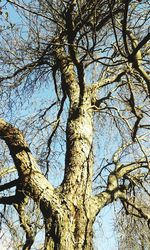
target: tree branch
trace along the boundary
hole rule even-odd
[[[134,57],[138,52],[150,39],[150,33],[149,33],[136,45],[138,46],[134,47],[134,49],[132,53],[130,54],[128,59],[130,60],[128,61],[132,61]]]
[[[150,93],[150,78],[147,73],[141,65],[142,59],[142,55],[140,50],[147,41],[149,41],[150,37],[150,33],[149,32],[139,44],[134,34],[129,30],[127,30],[127,34],[131,42],[132,47],[133,51],[130,55],[129,58],[129,62],[132,62],[133,67],[138,71],[141,76],[145,81],[148,89],[149,95]]]
[[[0,204],[12,205],[17,204],[21,202],[23,200],[24,196],[22,193],[18,193],[15,195],[11,196],[7,197],[9,196],[5,197],[0,197]]]
[[[142,168],[146,168],[148,172],[149,170],[148,165],[146,160],[144,159],[146,158],[141,159],[138,161],[127,164],[120,163],[119,160],[120,155],[126,147],[130,145],[130,143],[126,144],[125,144],[117,150],[113,157],[113,162],[116,166],[115,170],[110,173],[108,177],[106,190],[96,196],[95,197],[93,202],[97,203],[96,204],[96,209],[97,213],[101,208],[107,205],[113,201],[119,198],[122,199],[122,198],[126,199],[126,191],[128,188],[127,186],[119,184],[119,179],[120,179],[129,173],[137,169]]]
[[[124,76],[126,74],[126,70],[122,71],[116,76],[117,75],[115,75],[105,79],[101,79],[97,82],[92,84],[92,87],[91,87],[94,91],[94,89],[98,89],[111,84],[115,82],[119,82],[122,76]]]
[[[23,250],[27,250],[31,249],[31,247],[34,242],[35,234],[36,234],[29,220],[29,218],[26,213],[25,208],[28,202],[29,197],[25,196],[24,197],[24,198],[22,202],[18,204],[15,205],[15,207],[19,215],[20,223],[21,226],[24,230],[26,234],[26,240],[24,245],[22,249]]]
[[[17,186],[18,182],[19,184],[19,179],[15,179],[17,180],[14,180],[8,183],[1,185],[0,186],[0,192],[5,190],[8,189],[13,188],[11,187]]]
[[[0,139],[4,140],[8,146],[12,157],[14,161],[19,177],[21,181],[20,181],[16,195],[8,197],[0,197],[0,204],[9,204],[9,205],[13,204],[20,203],[24,197],[26,195],[30,196],[34,201],[39,203],[41,207],[42,213],[49,213],[50,209],[50,206],[56,206],[60,205],[60,200],[59,195],[55,192],[53,187],[41,172],[38,167],[36,162],[29,149],[28,145],[23,136],[22,132],[8,123],[2,119],[0,119]]]
[[[4,166],[4,168],[0,170],[0,178],[10,173],[15,172],[17,171],[15,167],[5,168]]]
[[[125,206],[125,204],[128,205],[124,207],[126,207],[126,210],[128,213],[129,214],[143,218],[149,221],[150,219],[150,213],[147,213],[143,210],[145,209],[142,209],[140,205],[135,202],[137,201],[132,201],[132,200],[127,198],[126,196],[122,196],[121,199],[121,201],[123,201]],[[129,207],[133,208],[135,212],[138,212],[136,213],[135,213],[132,211],[131,210]]]

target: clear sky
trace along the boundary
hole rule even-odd
[[[115,219],[114,210],[113,204],[103,209],[100,214],[99,214],[94,226],[95,232],[95,241],[94,239],[95,246],[95,250],[118,250],[116,237],[116,233],[114,229],[114,217]]]

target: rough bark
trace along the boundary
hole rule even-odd
[[[32,230],[30,230],[25,217],[23,204],[26,196],[30,196],[39,206],[45,222],[45,241],[44,250],[63,250],[67,249],[74,250],[88,250],[93,249],[93,231],[92,227],[97,214],[102,208],[119,197],[125,200],[125,193],[122,188],[118,186],[118,179],[132,169],[125,166],[111,173],[108,179],[108,184],[105,191],[96,196],[92,195],[93,149],[92,151],[93,136],[93,111],[92,107],[93,99],[93,93],[92,88],[87,87],[83,87],[83,82],[80,82],[78,74],[76,74],[72,63],[61,47],[57,47],[56,51],[60,66],[63,88],[70,101],[70,105],[66,130],[66,154],[64,180],[58,188],[54,189],[39,169],[35,160],[21,132],[17,129],[5,121],[0,118],[0,138],[4,140],[8,146],[18,172],[19,179],[7,186],[16,185],[16,195],[9,197],[0,197],[0,203],[7,204],[14,204],[19,214],[21,222],[26,232],[26,242],[23,249],[30,249],[34,238]]]
[[[11,1],[7,1],[21,9],[41,18],[43,32],[39,33],[32,25],[37,23],[30,20],[31,25],[30,36],[37,37],[38,46],[33,42],[33,49],[27,42],[25,49],[29,47],[29,53],[22,53],[22,41],[17,53],[12,53],[9,49],[3,51],[7,58],[1,61],[6,63],[6,73],[12,66],[12,72],[6,76],[0,78],[0,82],[10,80],[11,89],[15,88],[22,84],[23,79],[37,72],[41,70],[39,79],[43,80],[41,76],[49,66],[53,73],[55,92],[58,100],[60,100],[57,88],[61,87],[62,93],[61,107],[56,118],[60,118],[64,102],[67,98],[69,104],[66,131],[66,148],[64,178],[59,188],[54,188],[41,172],[21,131],[0,118],[0,139],[4,140],[9,149],[18,174],[18,179],[0,186],[0,192],[16,186],[16,194],[8,197],[0,197],[0,204],[14,205],[19,215],[20,223],[26,234],[26,240],[23,250],[31,249],[35,235],[25,213],[26,202],[29,197],[37,203],[43,215],[45,226],[45,250],[67,249],[72,250],[93,249],[92,241],[93,235],[92,227],[96,216],[102,208],[120,197],[122,202],[136,209],[143,218],[150,221],[150,215],[145,213],[127,197],[126,192],[130,185],[123,185],[120,179],[126,177],[127,183],[130,182],[130,173],[140,168],[148,169],[148,159],[122,164],[119,157],[125,147],[121,146],[110,164],[113,168],[106,178],[105,185],[99,194],[94,196],[92,192],[93,158],[93,111],[101,111],[101,103],[106,104],[106,111],[116,110],[119,119],[125,120],[124,113],[116,107],[120,106],[123,111],[130,111],[137,119],[132,129],[132,139],[134,144],[143,114],[138,106],[137,110],[132,88],[129,83],[128,75],[138,80],[134,71],[138,72],[140,78],[145,80],[147,88],[150,94],[150,80],[147,72],[142,64],[145,57],[143,47],[149,40],[149,32],[140,43],[134,34],[128,28],[128,9],[130,1],[122,2],[118,1],[89,1],[87,6],[87,1],[60,1],[58,5],[49,1],[38,1],[39,11],[31,5],[28,10],[27,5]],[[84,73],[88,73],[88,67],[92,64],[97,67],[97,62],[106,67],[98,67],[99,75],[97,82],[90,85],[86,84],[84,78]],[[48,20],[54,21],[56,28],[50,35],[44,43],[40,34],[44,34],[47,29]],[[121,96],[120,87],[127,85],[126,92],[130,94],[130,99]],[[111,104],[111,99],[119,102],[115,108],[104,102],[109,99]],[[108,92],[111,85],[110,92],[105,96],[100,98],[105,92],[104,87],[108,86]],[[60,73],[61,85],[57,84],[56,73]],[[27,65],[19,55],[26,55]],[[7,169],[0,175],[13,171],[13,169]],[[11,64],[12,58],[16,54],[16,62]],[[48,139],[49,153],[50,151],[50,143],[52,136]],[[121,43],[121,30],[123,35],[122,46]],[[109,42],[113,36],[113,30],[115,39]],[[94,97],[98,90],[100,95]],[[39,81],[37,76],[35,84]],[[10,62],[8,57],[10,51]],[[126,120],[127,125],[130,118]],[[56,133],[56,128],[52,134]],[[118,73],[116,70],[118,64]],[[112,65],[114,69],[110,70]]]
[[[5,120],[1,120],[0,127],[1,138],[4,139],[8,146],[16,167],[17,168],[20,181],[17,186],[17,190],[31,197],[40,204],[41,210],[45,219],[46,236],[45,239],[45,249],[92,249],[92,226],[94,221],[94,217],[90,212],[91,183],[93,162],[92,149],[93,125],[92,127],[93,117],[91,106],[91,95],[90,90],[86,89],[82,95],[82,103],[80,99],[81,95],[79,85],[75,77],[73,66],[68,61],[63,58],[60,58],[65,81],[68,89],[68,95],[70,99],[70,108],[66,132],[67,145],[66,154],[66,163],[64,180],[61,186],[56,191],[41,173],[20,131],[4,121]]]
[[[92,186],[93,158],[93,152],[92,148],[93,138],[93,120],[92,99],[93,97],[92,88],[85,87],[83,82],[84,76],[76,73],[72,62],[61,46],[58,46],[55,50],[59,65],[62,77],[62,83],[65,95],[67,95],[70,103],[66,132],[66,154],[64,180],[60,186],[55,190],[40,171],[34,158],[29,149],[28,145],[20,131],[0,118],[0,136],[7,144],[19,175],[19,179],[16,184],[16,195],[8,198],[4,197],[0,199],[0,203],[10,204],[14,204],[20,214],[20,221],[24,222],[24,227],[29,243],[27,247],[24,244],[24,249],[30,249],[34,235],[28,226],[26,222],[23,208],[18,209],[24,200],[25,196],[30,196],[40,207],[45,223],[45,250],[63,250],[67,249],[74,250],[79,250],[84,249],[88,250],[93,249],[92,241],[93,235],[92,227],[97,214],[102,208],[120,195],[114,194],[117,190],[117,182],[110,180],[107,190],[96,197],[92,197]]]
[[[68,132],[69,147],[66,155],[67,159],[68,169],[66,171],[71,177],[70,179],[66,178],[61,187],[55,190],[41,173],[37,166],[35,161],[20,131],[3,120],[0,120],[0,128],[1,138],[5,140],[9,148],[19,174],[20,182],[17,184],[16,199],[11,200],[13,204],[20,203],[20,197],[18,193],[28,195],[34,199],[39,204],[45,220],[46,235],[45,240],[45,249],[92,249],[92,225],[94,221],[94,218],[90,211],[90,205],[91,201],[88,182],[88,173],[90,175],[89,168],[91,153],[92,139],[90,139],[88,131],[90,131],[90,137],[92,132],[91,117],[88,113],[90,119],[85,119],[86,112],[90,112],[86,104],[80,116],[75,118],[75,123],[73,123],[74,116],[70,121],[69,119]],[[77,126],[75,130],[73,126]],[[73,134],[74,130],[77,133]],[[81,172],[80,168],[84,169]],[[87,130],[85,129],[87,123]],[[73,152],[70,151],[72,147]]]
[[[92,93],[90,88],[84,89],[83,81],[83,75],[76,74],[72,61],[65,53],[63,47],[57,45],[55,52],[59,63],[59,67],[62,75],[62,83],[65,94],[68,96],[70,103],[69,113],[66,131],[66,155],[64,179],[61,186],[55,190],[41,173],[37,166],[37,165],[21,132],[3,120],[0,120],[0,131],[1,139],[5,140],[5,141],[8,146],[18,172],[19,178],[19,183],[17,184],[16,201],[14,196],[12,203],[19,203],[18,194],[18,189],[20,194],[29,195],[35,202],[39,203],[45,222],[45,249],[79,249],[92,249],[92,227],[96,213],[96,210],[91,213],[91,201],[92,189],[91,185],[93,165],[92,143],[93,133],[93,115],[91,107]]]

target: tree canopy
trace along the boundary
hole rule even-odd
[[[150,4],[148,0],[59,0],[27,0],[5,0],[0,2],[0,47],[1,51],[0,60],[0,134],[1,144],[0,148],[1,178],[0,192],[1,226],[4,231],[9,229],[14,249],[30,249],[34,247],[38,249],[79,249],[93,249],[93,224],[97,216],[103,208],[114,202],[118,202],[118,206],[123,212],[121,218],[139,217],[148,230],[150,224],[149,195],[150,144],[149,137],[150,125],[149,121],[150,113],[150,70],[149,63],[150,47],[149,14]],[[130,219],[126,219],[126,223],[130,223]],[[38,234],[41,241],[37,240]]]

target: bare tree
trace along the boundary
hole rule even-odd
[[[150,125],[148,121],[150,108],[149,103],[150,89],[149,66],[149,43],[150,35],[148,25],[150,1],[114,0],[74,0],[42,0],[38,1],[8,0],[1,3],[2,25],[1,30],[0,83],[1,104],[0,137],[2,142],[1,151],[1,190],[0,204],[3,204],[1,214],[2,220],[18,242],[16,249],[31,249],[38,231],[42,230],[42,222],[45,230],[45,242],[38,245],[37,249],[93,249],[93,224],[98,214],[106,206],[118,200],[126,213],[142,218],[149,225],[150,215],[138,193],[139,189],[148,195],[149,187],[149,133]],[[19,216],[19,224],[25,232],[25,239],[19,239],[18,230],[10,222],[10,206],[14,215],[13,221]],[[19,20],[13,21],[10,12],[15,13]]]

